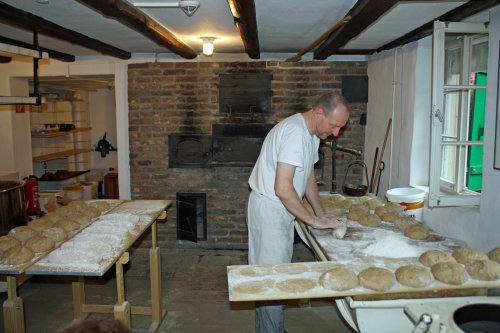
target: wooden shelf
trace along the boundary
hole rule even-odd
[[[31,133],[32,137],[37,138],[49,138],[63,136],[79,132],[89,131],[93,128],[89,127],[82,127],[80,128],[76,128],[72,130],[68,131],[53,131],[33,132]]]
[[[93,151],[95,149],[90,148],[87,148],[83,149],[74,149],[70,150],[62,151],[55,153],[45,155],[34,157],[33,156],[33,161],[36,162],[44,162],[57,159],[65,158],[67,157],[85,153]]]

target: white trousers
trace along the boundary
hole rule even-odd
[[[291,262],[293,253],[294,231],[294,221],[295,217],[286,210],[282,205],[271,200],[256,192],[252,191],[248,200],[247,213],[249,251],[248,260],[249,264],[268,264],[287,263]],[[255,328],[257,333],[282,333],[284,330],[284,302],[256,302],[255,321]]]

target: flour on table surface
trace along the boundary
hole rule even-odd
[[[366,255],[370,255],[378,257],[396,258],[413,257],[417,257],[424,252],[420,248],[409,244],[404,236],[395,232],[378,229],[380,230],[373,230],[374,242],[365,248],[363,251]]]

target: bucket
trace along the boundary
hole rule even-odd
[[[386,192],[386,196],[388,201],[399,204],[405,207],[404,211],[407,216],[414,217],[418,222],[423,222],[423,211],[425,196],[426,195],[425,191],[417,188],[409,187],[404,188],[397,188],[391,189]]]
[[[82,185],[84,189],[83,198],[86,199],[97,199],[98,197],[98,182],[90,182],[86,181],[88,182],[81,182],[81,186]]]
[[[65,198],[70,199],[76,200],[80,200],[83,199],[84,189],[84,187],[79,185],[70,185],[72,186],[68,186],[64,187]]]

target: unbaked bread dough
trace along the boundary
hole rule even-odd
[[[92,206],[88,206],[82,213],[86,215],[90,218],[92,218],[90,219],[98,217],[101,215],[101,211],[97,208]]]
[[[422,288],[427,286],[433,279],[432,275],[429,270],[421,266],[413,265],[405,265],[407,266],[402,266],[398,268],[395,272],[396,279],[403,285],[416,288]]]
[[[403,217],[399,217],[394,223],[395,226],[399,229],[404,231],[408,226],[418,223],[416,220],[408,216],[401,216]]]
[[[403,212],[405,210],[405,206],[398,204],[400,203],[390,202],[391,201],[387,202],[385,206],[390,209],[397,212]]]
[[[499,247],[492,249],[488,254],[489,259],[495,261],[495,262],[500,263],[500,247]]]
[[[87,204],[86,204],[82,201],[78,200],[74,200],[74,201],[69,202],[67,206],[72,207],[78,212],[81,212],[87,208]]]
[[[35,230],[36,231],[40,232],[42,231],[50,228],[54,225],[54,221],[45,218],[41,218],[41,219],[34,220],[29,223],[29,227]]]
[[[334,230],[333,234],[335,238],[339,239],[343,239],[346,233],[347,229],[347,221],[345,220],[342,221],[342,225],[340,228],[334,229]]]
[[[81,225],[84,225],[90,222],[90,218],[86,215],[82,213],[77,213],[68,218],[74,221]]]
[[[37,232],[28,226],[21,226],[10,230],[8,234],[16,238],[24,244],[25,242],[37,234]]]
[[[455,262],[440,262],[435,264],[431,267],[431,271],[435,279],[444,283],[458,285],[465,283],[468,279],[468,274],[463,266]]]
[[[488,260],[488,256],[486,254],[479,250],[471,248],[466,248],[462,247],[453,251],[452,255],[456,260],[457,262],[465,265],[466,264],[476,260]]]
[[[358,286],[359,282],[358,278],[354,272],[348,269],[340,267],[336,267],[325,272],[320,276],[319,280],[319,284],[326,289],[340,291],[348,290]]]
[[[297,278],[293,279],[290,279],[282,281],[276,283],[276,288],[284,292],[293,293],[298,293],[307,291],[312,289],[317,286],[316,285],[316,281],[312,279],[304,278]]]
[[[67,232],[62,229],[57,227],[53,227],[42,232],[41,235],[47,237],[51,239],[56,243],[65,240],[67,237]]]
[[[25,246],[31,250],[36,253],[49,251],[50,250],[54,248],[55,244],[55,243],[52,239],[42,236],[38,235],[33,237],[26,242]]]
[[[394,223],[400,217],[399,213],[394,211],[388,210],[386,210],[385,213],[382,214],[381,219],[386,222],[389,222]]]
[[[45,215],[44,216],[43,218],[51,221],[56,222],[59,220],[63,220],[64,218],[64,216],[63,216],[56,211],[57,212],[52,212]]]
[[[238,293],[243,294],[257,294],[262,293],[268,291],[273,288],[275,281],[272,279],[263,279],[265,280],[261,280],[253,281],[243,282],[234,286],[232,291]]]
[[[268,265],[256,265],[252,266],[244,267],[244,268],[240,270],[240,274],[244,276],[263,276],[268,275],[273,273],[273,269],[272,266]]]
[[[408,226],[404,230],[404,235],[409,238],[413,239],[417,239],[420,240],[428,238],[430,233],[428,229],[424,226],[420,224],[416,224]]]
[[[348,199],[345,199],[345,200],[341,202],[342,206],[347,210],[353,205],[353,201]]]
[[[383,205],[383,203],[377,199],[376,198],[372,198],[368,200],[364,203],[364,204],[368,206],[370,210],[374,210],[378,207]]]
[[[376,267],[369,267],[360,272],[358,276],[359,280],[359,284],[364,287],[370,289],[377,291],[383,291],[387,290],[393,286],[395,282],[395,278],[394,274],[390,271],[384,268]]]
[[[65,220],[60,220],[55,223],[54,226],[55,227],[60,228],[67,232],[79,229],[80,225],[76,222],[72,220],[68,219],[63,219]]]
[[[451,255],[448,253],[444,252],[440,250],[429,250],[420,255],[419,260],[420,262],[426,266],[431,267],[435,264],[441,262],[456,262],[455,258]]]
[[[366,214],[362,216],[358,222],[362,225],[366,226],[375,227],[380,226],[381,224],[381,220],[379,216],[374,214]]]
[[[279,264],[274,267],[274,269],[277,273],[288,274],[298,274],[309,271],[308,270],[308,266],[304,264],[296,263],[292,263],[288,264]]]
[[[21,242],[16,238],[12,236],[6,235],[0,237],[0,253],[1,253],[10,249],[16,246],[20,246],[21,244]]]
[[[334,268],[339,267],[340,267],[339,264],[338,264],[331,262],[316,262],[318,263],[314,263],[311,267],[311,271],[316,272],[321,272],[321,273]]]
[[[12,248],[5,253],[5,262],[10,265],[16,265],[25,263],[29,261],[34,257],[34,253],[28,248],[21,246],[17,246],[13,248]]]
[[[359,221],[366,213],[360,210],[351,210],[353,211],[349,211],[348,215],[347,213],[347,218],[350,220],[355,221]]]
[[[472,278],[479,280],[488,281],[494,281],[500,279],[500,264],[494,261],[490,260],[475,260],[465,265],[466,270]]]
[[[96,201],[91,204],[91,205],[97,208],[101,212],[105,211],[110,209],[110,206],[108,202],[104,201]]]
[[[363,204],[354,204],[349,208],[349,212],[351,212],[357,210],[361,211],[365,213],[369,213],[370,212],[370,208],[367,206]]]
[[[374,211],[375,214],[382,218],[382,216],[386,213],[390,211],[389,209],[384,206],[379,206],[375,208]]]
[[[340,216],[344,215],[345,211],[345,209],[341,206],[335,205],[337,206],[333,206],[326,208],[328,207],[324,207],[327,213],[338,216]]]

